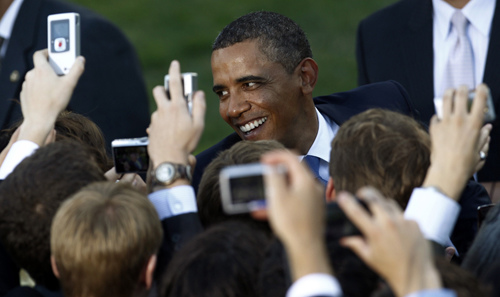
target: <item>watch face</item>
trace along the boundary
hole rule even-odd
[[[173,165],[167,163],[163,163],[158,166],[155,172],[156,179],[161,182],[167,182],[173,178],[175,174],[175,169]]]

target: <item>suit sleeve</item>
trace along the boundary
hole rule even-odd
[[[197,212],[196,203],[196,199],[192,187],[186,186],[181,186],[170,189],[166,189],[151,193],[148,197],[155,207],[157,211],[162,224],[163,234],[162,243],[158,255],[157,267],[155,273],[157,279],[161,277],[172,257],[175,252],[181,248],[190,240],[198,234],[202,232],[203,228]]]

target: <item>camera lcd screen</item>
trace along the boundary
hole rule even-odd
[[[64,52],[68,52],[70,49],[69,37],[70,33],[70,22],[67,18],[66,20],[59,20],[51,22],[51,52],[56,53]]]
[[[230,180],[230,186],[231,196],[233,200],[233,204],[240,204],[258,200],[265,200],[264,186],[263,179],[262,175],[256,175],[252,176],[248,176],[232,178]]]
[[[147,152],[147,146],[130,146],[128,147],[113,147],[113,153],[116,173],[147,172],[149,165],[149,156]]]
[[[51,28],[52,30],[51,35],[53,39],[61,37],[65,38],[69,38],[69,29],[70,23],[69,25],[69,20],[60,20],[56,21],[52,21],[52,25]]]

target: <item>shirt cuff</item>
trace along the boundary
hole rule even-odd
[[[451,290],[447,289],[434,289],[430,290],[424,290],[412,293],[405,296],[406,297],[455,297],[457,296],[455,292]]]
[[[319,296],[326,296],[339,297],[343,295],[341,287],[337,279],[329,274],[316,273],[314,274],[310,274],[300,278],[292,284],[292,286],[288,289],[286,297],[296,297]]]
[[[14,143],[10,149],[5,159],[0,168],[0,180],[4,179],[14,170],[16,166],[20,163],[27,157],[31,155],[35,150],[39,148],[38,144],[28,140],[19,140]]]
[[[168,189],[159,190],[152,193],[147,196],[151,202],[155,207],[159,216],[160,220],[187,213],[193,212],[197,213],[197,207],[194,189],[190,186],[184,185],[186,186],[178,186]]]
[[[445,245],[449,243],[449,237],[454,227],[460,211],[460,205],[455,201],[433,188],[415,188],[411,196],[407,207],[404,214],[405,219],[417,221],[421,231],[426,239],[434,241],[442,245]]]

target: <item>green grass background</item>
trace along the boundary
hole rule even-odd
[[[89,8],[104,16],[121,28],[135,47],[140,59],[150,98],[150,110],[154,111],[156,107],[150,91],[154,86],[163,84],[163,77],[167,73],[170,61],[176,59],[180,61],[182,71],[199,72],[199,88],[207,93],[207,105],[206,128],[196,152],[204,150],[217,142],[233,130],[218,115],[218,98],[211,92],[212,78],[210,65],[211,45],[220,30],[234,19],[249,12],[260,10],[267,10],[282,13],[297,22],[305,31],[309,39],[315,59],[319,66],[319,79],[314,95],[317,96],[351,89],[357,85],[357,74],[355,56],[355,40],[357,24],[362,19],[379,9],[397,0],[330,0],[302,1],[270,0],[237,1],[217,0],[212,1],[192,0],[177,1],[159,0],[70,0]]]

